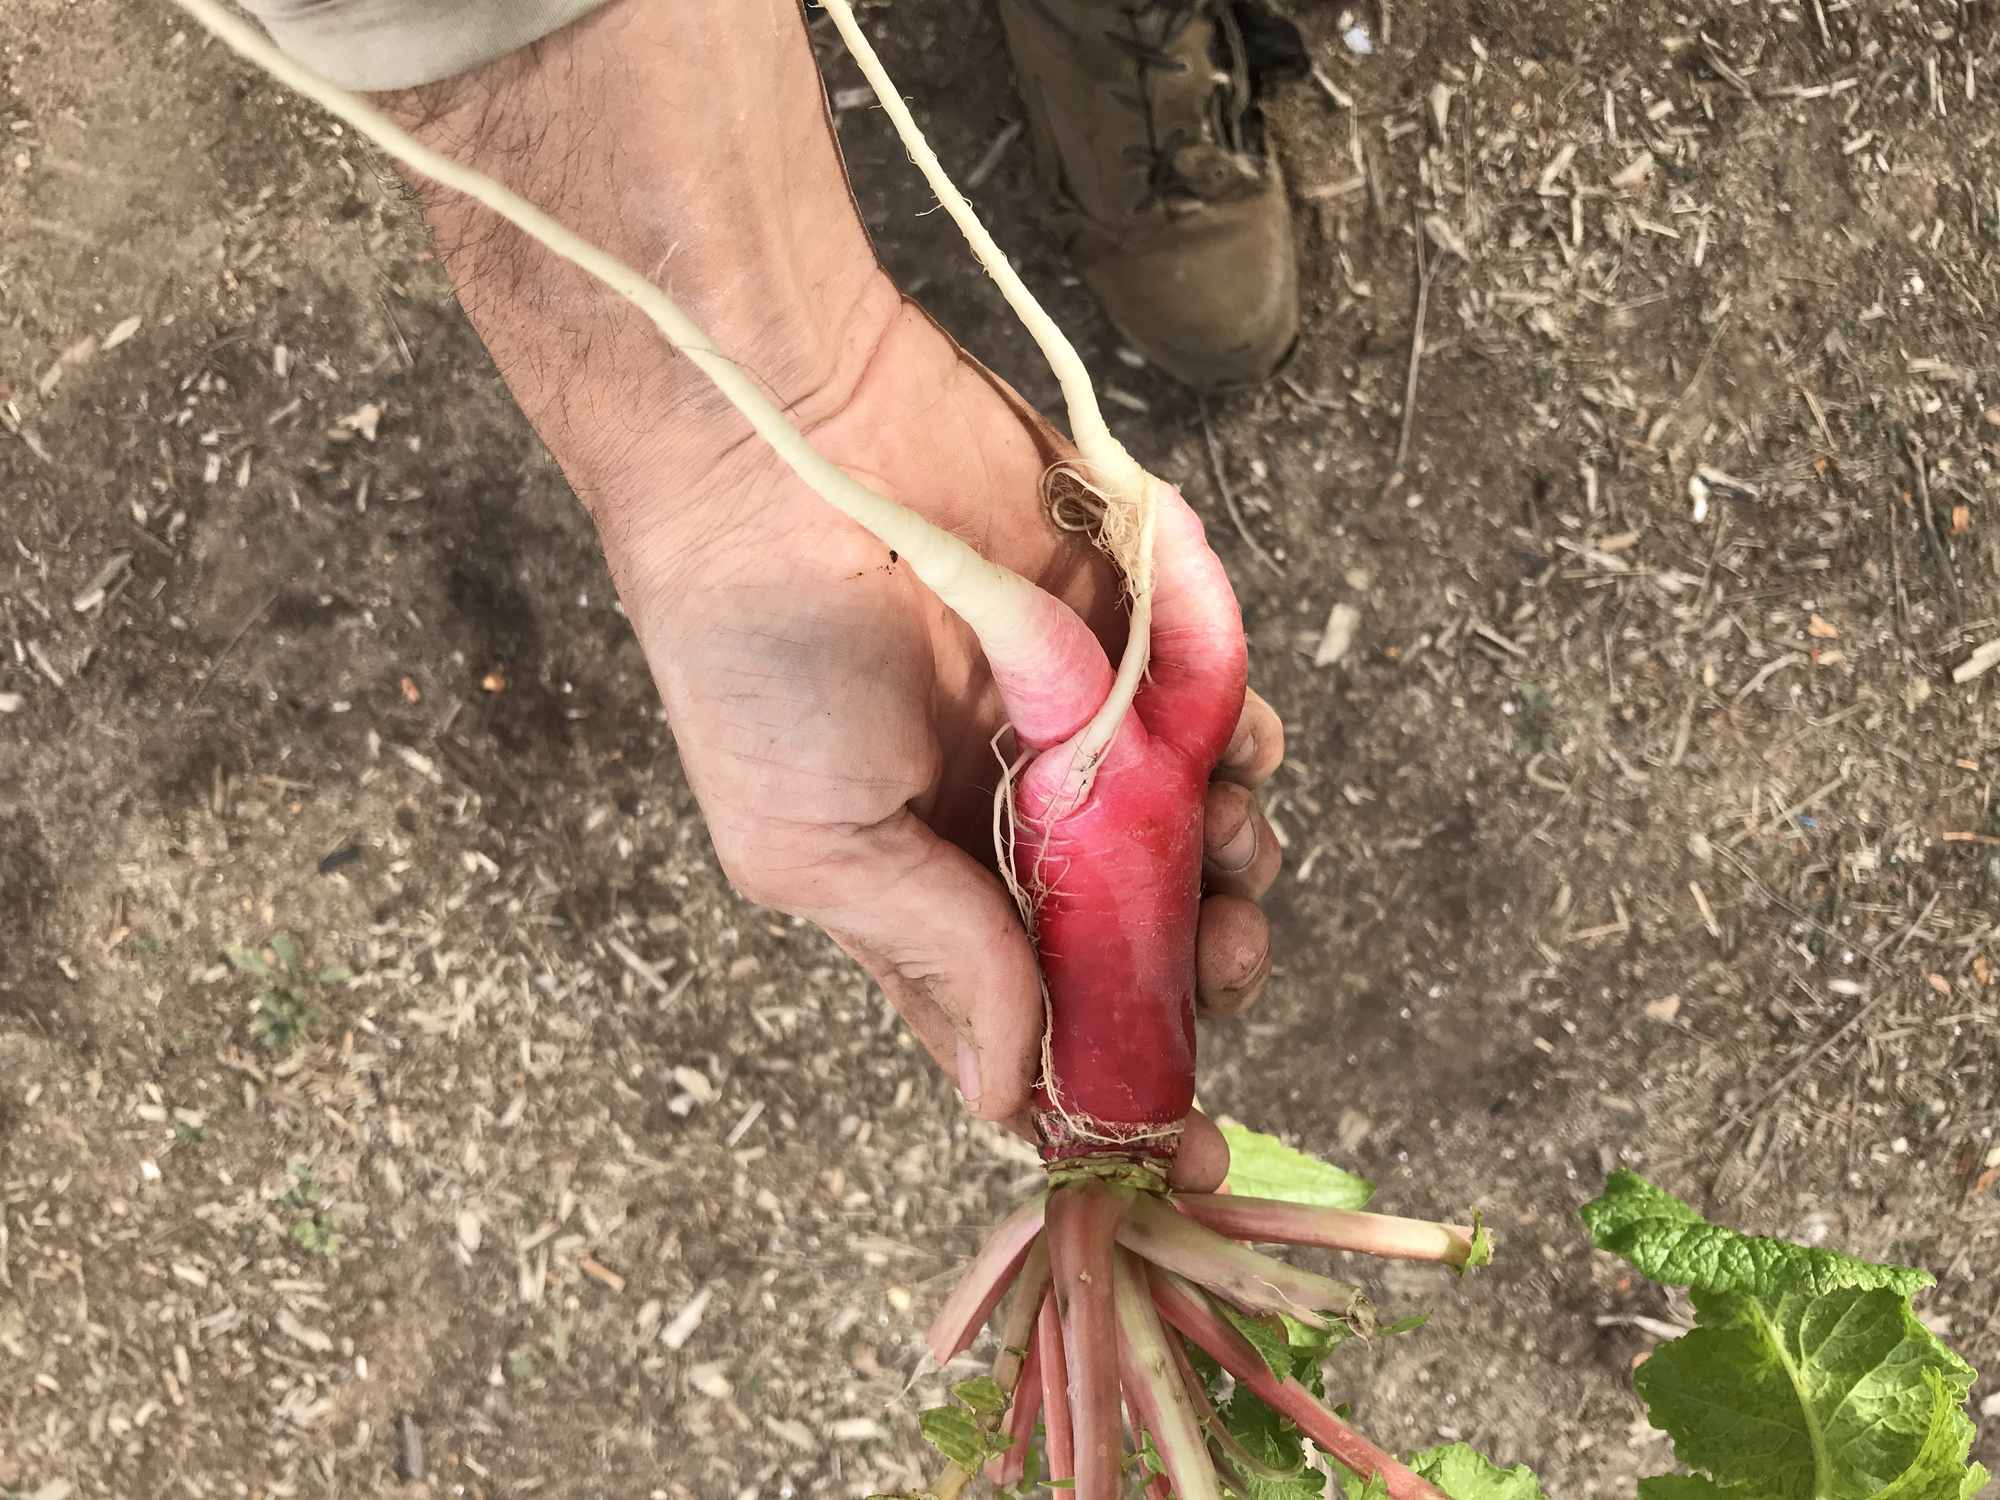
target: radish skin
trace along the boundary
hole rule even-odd
[[[1118,734],[1095,764],[1088,794],[1078,794],[1076,768],[1089,732],[1041,754],[1015,779],[1014,873],[1019,884],[1038,893],[1033,924],[1049,1002],[1044,1074],[1034,1116],[1046,1160],[1111,1153],[1170,1159],[1195,1095],[1195,939],[1201,895],[1202,815],[1207,782],[1238,723],[1247,685],[1247,651],[1228,578],[1205,542],[1200,522],[1178,494],[1168,489],[1160,504],[1152,672]]]

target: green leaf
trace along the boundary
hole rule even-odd
[[[1229,1434],[1240,1447],[1241,1453],[1225,1452],[1242,1483],[1243,1500],[1321,1500],[1325,1479],[1307,1464],[1302,1438],[1299,1430],[1241,1384],[1219,1413]]]
[[[1253,1317],[1218,1299],[1215,1305],[1256,1350],[1273,1375],[1281,1381],[1291,1376],[1294,1364],[1286,1326],[1276,1317]]]
[[[299,969],[302,959],[302,949],[296,937],[289,933],[280,933],[271,938],[269,946],[285,970],[296,973]]]
[[[1387,1500],[1388,1490],[1386,1481],[1379,1473],[1370,1477],[1365,1481],[1357,1474],[1341,1465],[1336,1461],[1330,1460],[1329,1465],[1339,1482],[1342,1495],[1348,1500]]]
[[[1733,1493],[1705,1478],[1677,1475],[1665,1475],[1642,1479],[1637,1486],[1639,1500],[1724,1500]]]
[[[1164,1473],[1164,1463],[1152,1441],[1150,1433],[1142,1430],[1139,1434],[1139,1443],[1135,1451],[1125,1457],[1124,1466],[1148,1480]]]
[[[1536,1477],[1525,1464],[1503,1469],[1463,1442],[1416,1452],[1407,1459],[1408,1465],[1453,1500],[1547,1500]]]
[[[977,1470],[988,1454],[988,1437],[967,1408],[955,1405],[928,1409],[920,1413],[920,1430],[924,1438],[948,1461],[968,1471]]]
[[[950,1389],[953,1397],[974,1413],[996,1417],[1005,1413],[1009,1398],[995,1380],[988,1376],[980,1376],[957,1383]]]
[[[1741,1232],[1706,1222],[1691,1206],[1629,1171],[1613,1172],[1603,1195],[1581,1211],[1596,1247],[1621,1255],[1654,1281],[1696,1289],[1769,1296],[1798,1286],[1818,1293],[1840,1287],[1887,1287],[1908,1296],[1933,1284],[1933,1277],[1921,1270],[1872,1264],[1835,1252]]]
[[[1286,1146],[1274,1137],[1252,1130],[1230,1119],[1218,1122],[1230,1150],[1229,1188],[1239,1194],[1350,1210],[1364,1207],[1373,1193],[1373,1185],[1355,1175]]]
[[[1494,1257],[1494,1243],[1492,1233],[1483,1225],[1483,1215],[1476,1209],[1472,1216],[1473,1231],[1469,1252],[1464,1263],[1455,1269],[1461,1277],[1474,1270],[1490,1265]]]
[[[1635,1377],[1652,1423],[1668,1434],[1692,1478],[1665,1476],[1643,1482],[1640,1500],[1965,1500],[1985,1482],[1985,1471],[1967,1463],[1974,1429],[1963,1408],[1975,1373],[1916,1318],[1909,1295],[1931,1281],[1922,1271],[1865,1262],[1833,1252],[1711,1226],[1682,1201],[1629,1173],[1618,1173],[1584,1215],[1597,1245],[1624,1255],[1649,1276],[1691,1288],[1698,1324],[1692,1332],[1657,1348]]]
[[[1536,1477],[1524,1464],[1502,1469],[1470,1446],[1461,1442],[1415,1452],[1404,1461],[1410,1468],[1453,1500],[1547,1500]],[[1364,1484],[1354,1472],[1334,1464],[1347,1500],[1384,1500],[1388,1488],[1379,1473]]]
[[[1917,1321],[1906,1298],[1885,1288],[1846,1288],[1820,1296],[1798,1291],[1770,1301],[1730,1294],[1701,1295],[1697,1330],[1656,1350],[1639,1372],[1636,1382],[1652,1423],[1672,1436],[1678,1458],[1725,1486],[1749,1486],[1752,1494],[1777,1500],[1833,1500],[1878,1495],[1954,1497],[1971,1439],[1971,1424],[1958,1409],[1971,1385],[1972,1371]],[[1952,1419],[1963,1426],[1964,1441],[1947,1461],[1938,1456],[1958,1434]],[[1950,1489],[1934,1484],[1941,1462],[1949,1464]]]
[[[353,971],[348,966],[340,964],[330,964],[321,968],[316,975],[317,982],[326,985],[345,984],[353,978]]]
[[[255,949],[235,944],[227,944],[223,951],[229,963],[241,972],[260,977],[268,977],[272,972],[270,965]]]

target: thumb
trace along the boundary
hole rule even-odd
[[[880,984],[891,1002],[946,1074],[956,1082],[971,1112],[982,1119],[1007,1120],[1027,1109],[1040,1066],[1044,1010],[1037,958],[1010,895],[995,876],[906,810],[881,824],[840,836],[841,848],[832,854],[842,873],[838,886],[852,897],[800,913],[820,926]]]

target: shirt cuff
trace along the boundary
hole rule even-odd
[[[540,40],[602,5],[607,0],[239,0],[287,53],[346,88],[372,92],[410,88],[458,75]]]

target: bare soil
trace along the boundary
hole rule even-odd
[[[958,1261],[1034,1170],[1018,1147],[964,1121],[885,1007],[817,933],[744,906],[721,879],[585,521],[448,297],[402,192],[357,143],[188,34],[164,6],[8,0],[0,45],[0,1494],[852,1496],[918,1482],[919,1329]],[[1464,1285],[1398,1272],[1375,1277],[1384,1303],[1433,1309],[1431,1325],[1334,1371],[1361,1425],[1398,1447],[1456,1435],[1540,1469],[1553,1495],[1617,1494],[1671,1458],[1644,1426],[1628,1375],[1674,1307],[1587,1250],[1573,1215],[1614,1163],[1644,1169],[1721,1217],[1936,1269],[1927,1316],[1980,1366],[2000,1359],[1997,1174],[2000,672],[1954,684],[1952,670],[2000,632],[2000,363],[2000,12],[1984,3],[1617,4],[1420,0],[1347,14],[1294,1],[1328,83],[1294,89],[1273,112],[1301,212],[1310,329],[1286,382],[1207,409],[1127,360],[1050,243],[1025,148],[1006,151],[978,198],[1115,392],[1128,442],[1203,508],[1243,594],[1259,682],[1294,734],[1269,807],[1289,842],[1274,991],[1252,1020],[1206,1033],[1204,1101],[1366,1172],[1396,1210],[1486,1214],[1504,1235],[1501,1264]],[[1045,406],[1054,392],[871,109],[840,122],[882,255],[963,341]],[[967,171],[1017,114],[998,28],[982,6],[898,0],[867,17],[948,165]],[[224,956],[294,932],[304,971],[270,991]],[[1407,464],[1396,475],[1423,233],[1429,284]],[[1359,612],[1345,656],[1313,664],[1334,605]],[[1230,521],[1204,436],[1205,419],[1248,538]],[[859,81],[826,33],[832,87]]]

